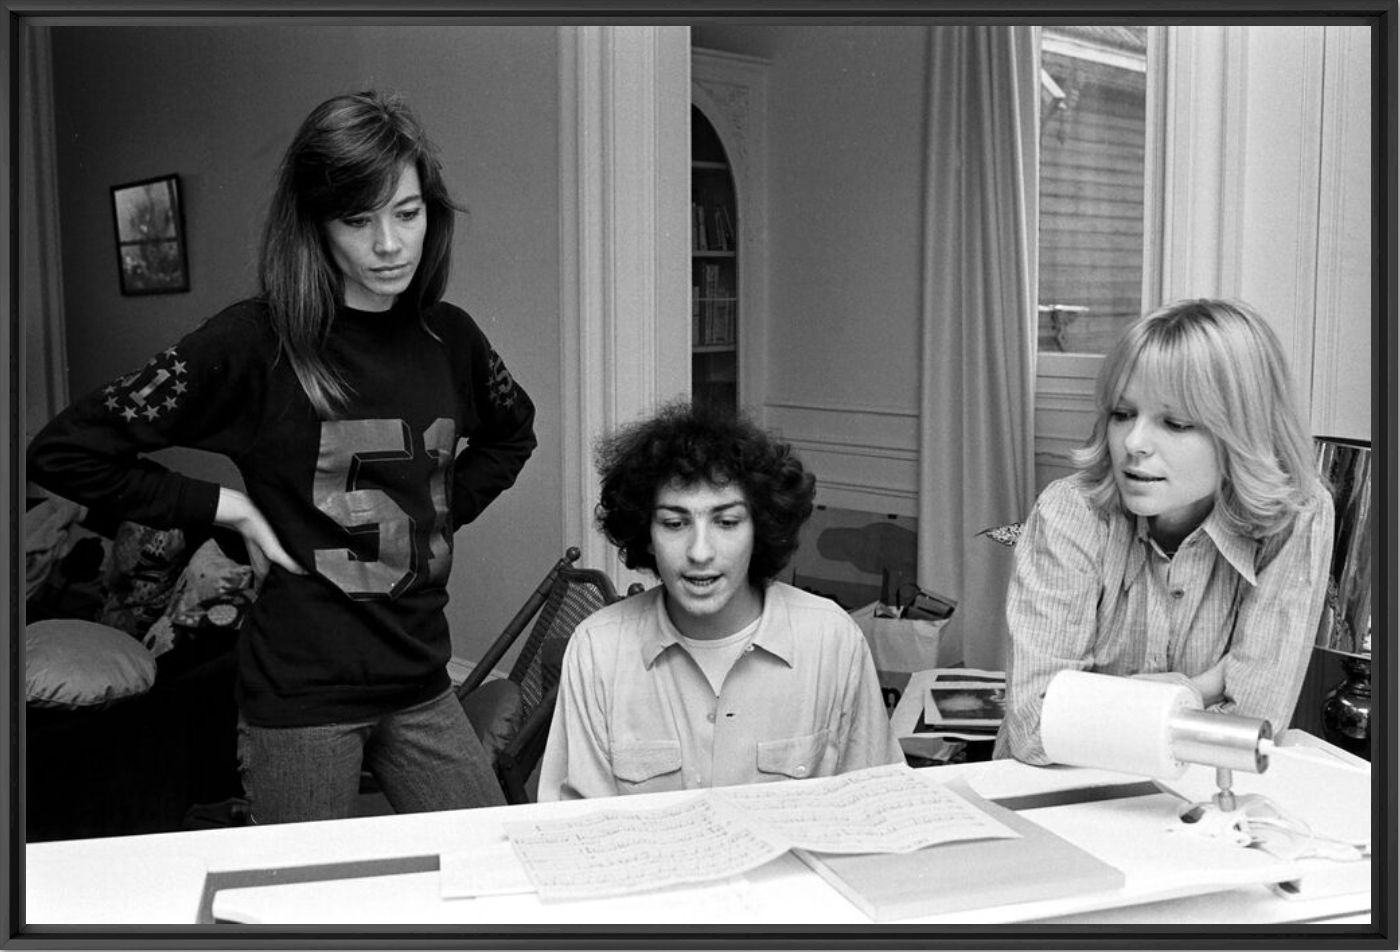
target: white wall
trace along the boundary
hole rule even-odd
[[[790,438],[819,477],[818,503],[910,517],[917,507],[917,438],[922,177],[927,41],[924,28],[904,26],[841,27],[797,26],[770,28],[765,53],[768,58],[768,299],[765,390],[761,398],[766,421]]]
[[[1271,26],[1183,27],[1168,32],[1168,60],[1176,66],[1167,89],[1166,207],[1164,213],[1163,300],[1205,295],[1235,297],[1249,302],[1271,321],[1285,345],[1313,434],[1371,440],[1371,387],[1372,271],[1371,66],[1369,29],[1362,26]]]
[[[133,368],[223,306],[255,290],[257,237],[276,162],[301,119],[316,103],[333,94],[367,86],[395,88],[410,100],[440,148],[448,180],[470,211],[460,219],[448,299],[471,311],[538,406],[540,447],[516,484],[476,523],[458,533],[449,611],[456,655],[477,658],[562,549],[560,433],[558,43],[554,26],[358,26],[273,24],[269,26],[55,27],[52,38],[71,391],[75,396]],[[188,294],[124,298],[118,292],[108,187],[169,172],[182,175],[192,286]],[[223,477],[232,469],[218,459],[175,455],[181,467]]]

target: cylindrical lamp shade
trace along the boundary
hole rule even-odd
[[[1200,706],[1187,686],[1168,682],[1128,678],[1075,670],[1058,671],[1048,684],[1042,704],[1040,731],[1045,754],[1053,763],[1118,771],[1164,779],[1175,779],[1185,771],[1185,763],[1177,758],[1173,749],[1172,723],[1177,714]]]
[[[1261,773],[1269,766],[1262,742],[1273,736],[1268,720],[1201,710],[1196,695],[1184,684],[1153,679],[1124,677],[1066,669],[1052,676],[1042,702],[1040,733],[1045,755],[1054,763],[1144,775],[1165,780],[1178,778],[1190,763]]]
[[[1318,648],[1350,656],[1369,657],[1371,653],[1372,510],[1371,505],[1371,449],[1365,442],[1319,437],[1315,441],[1319,474],[1332,493],[1335,513],[1335,530],[1327,597],[1316,640]]]

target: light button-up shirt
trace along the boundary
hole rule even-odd
[[[735,660],[717,694],[666,615],[661,586],[603,608],[580,625],[565,652],[560,690],[542,763],[538,797],[546,800],[710,787],[829,775],[904,760],[889,720],[866,641],[848,614],[833,602],[778,582],[765,588],[763,611],[751,644]]]
[[[1299,511],[1290,530],[1264,542],[1232,532],[1215,509],[1169,559],[1149,537],[1146,520],[1120,511],[1104,512],[1090,505],[1081,475],[1054,481],[1042,492],[1015,548],[1016,569],[1008,590],[1007,617],[1012,643],[1008,664],[1007,715],[997,738],[995,754],[1034,763],[1047,762],[1040,740],[1040,708],[1047,684],[1056,672],[1067,669],[1172,680],[1185,685],[1223,660],[1224,698],[1211,709],[1269,720],[1276,733],[1287,728],[1307,669],[1327,589],[1334,522],[1332,496],[1321,486]]]

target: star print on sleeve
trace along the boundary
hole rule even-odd
[[[151,358],[142,369],[114,380],[104,388],[104,407],[130,422],[140,419],[153,422],[177,409],[186,390],[187,363],[179,358],[176,348],[172,347]]]
[[[490,376],[489,391],[492,404],[501,409],[507,409],[515,405],[518,387],[512,376],[500,357],[493,349],[489,355]]]

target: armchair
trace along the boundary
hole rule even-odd
[[[564,647],[577,625],[596,610],[619,599],[610,579],[600,570],[575,567],[581,553],[577,547],[572,547],[554,564],[459,688],[457,694],[493,759],[495,769],[508,803],[525,803],[531,799],[526,785],[542,754],[556,698]],[[491,679],[495,667],[528,630],[507,677]]]

